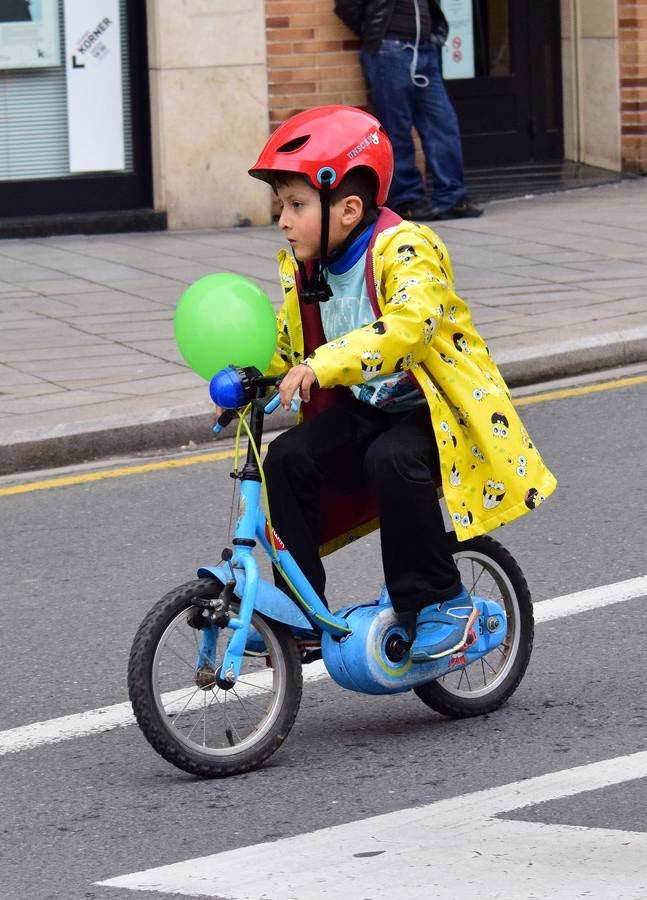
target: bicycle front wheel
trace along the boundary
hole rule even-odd
[[[140,626],[131,649],[128,672],[129,694],[137,722],[152,747],[165,759],[184,771],[203,777],[222,777],[241,773],[259,766],[282,744],[291,729],[299,707],[302,689],[301,664],[295,641],[287,628],[256,613],[252,616],[252,625],[256,630],[254,645],[263,649],[244,653],[242,672],[233,687],[220,687],[208,666],[195,670],[205,627],[213,630],[214,659],[216,672],[232,633],[231,628],[218,628],[200,616],[200,610],[194,603],[196,598],[211,599],[219,596],[223,585],[214,579],[199,579],[181,586],[163,597],[151,610]],[[238,603],[231,603],[231,613],[236,616],[239,610]]]

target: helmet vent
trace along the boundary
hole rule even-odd
[[[310,137],[310,135],[304,135],[306,136],[301,136],[290,141],[277,148],[277,153],[288,153],[293,152],[303,147]]]

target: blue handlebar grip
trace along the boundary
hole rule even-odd
[[[270,397],[267,403],[264,407],[265,414],[270,414],[275,411],[280,404],[280,395],[278,391]]]
[[[216,423],[212,429],[214,434],[218,434],[231,422],[235,415],[235,409],[224,409],[222,412]]]
[[[280,395],[278,391],[270,397],[264,408],[265,414],[270,414],[275,411],[280,404]],[[297,402],[293,399],[290,404],[292,412],[297,412],[299,407]]]

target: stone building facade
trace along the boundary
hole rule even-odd
[[[67,32],[70,19],[81,9],[70,0],[57,0],[60,46],[59,63],[49,68],[0,69],[0,135],[0,217],[47,216],[147,211],[174,229],[268,223],[273,210],[268,189],[246,174],[270,132],[292,113],[312,106],[337,103],[366,107],[369,103],[359,64],[359,42],[334,15],[334,0],[177,0],[146,0],[146,5],[117,0],[100,0],[121,30],[123,117],[110,134],[100,128],[92,135],[96,143],[118,138],[125,146],[126,162],[110,171],[76,171],[68,159],[70,124],[70,78],[78,72]],[[468,165],[492,165],[507,153],[507,161],[565,159],[618,172],[647,173],[647,0],[441,0],[446,6],[474,12],[474,36],[481,42],[474,77],[447,81],[459,114]],[[483,123],[495,125],[487,147],[480,143]],[[105,83],[105,90],[114,95],[116,85]],[[535,137],[544,128],[543,145]]]
[[[171,0],[149,3],[156,201],[168,209],[170,227],[192,227],[211,224],[231,225],[241,221],[268,222],[271,208],[267,192],[247,178],[245,170],[270,131],[292,113],[311,106],[335,103],[366,106],[368,101],[358,59],[359,42],[333,14],[333,0],[243,0],[234,13],[200,0],[188,0],[180,6]],[[647,172],[647,0],[560,0],[561,82],[564,158],[616,171]],[[190,129],[180,123],[188,119],[193,123]]]

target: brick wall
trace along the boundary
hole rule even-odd
[[[334,0],[265,0],[267,39],[270,130],[294,113],[313,106],[339,103],[367,108],[367,95],[359,63],[359,43],[352,34],[336,17],[333,10]],[[622,169],[631,172],[647,172],[647,0],[618,0],[620,59],[620,92]],[[418,147],[418,163],[423,161]]]
[[[334,0],[265,0],[267,36],[270,130],[293,114],[309,107],[333,104],[341,104],[366,107],[367,100],[365,87],[359,63],[359,43],[333,12]]]
[[[618,0],[620,55],[620,75],[621,137],[622,167],[625,172],[647,172],[647,0]]]

